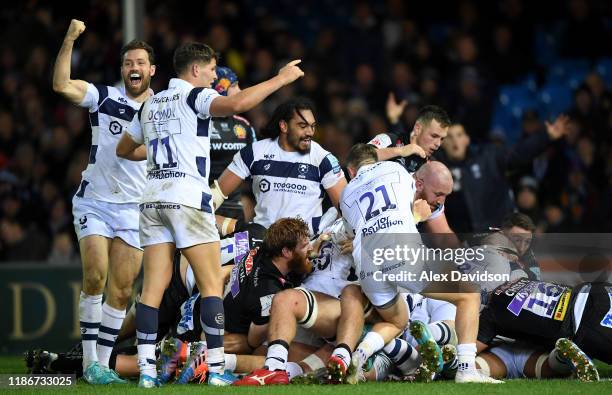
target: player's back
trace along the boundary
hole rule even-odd
[[[77,196],[115,203],[138,203],[145,185],[145,161],[137,162],[117,157],[115,151],[123,130],[127,128],[142,104],[127,97],[123,91],[114,87],[97,84],[89,84],[87,92],[83,101],[80,106],[89,108],[89,116],[92,132],[92,141],[87,168],[82,172],[82,179]]]
[[[412,203],[415,193],[414,181],[402,165],[394,162],[385,161],[361,167],[357,174],[348,184],[342,194],[341,205],[342,215],[355,233],[356,239],[376,233],[417,233],[412,214]]]
[[[167,202],[178,203],[212,212],[211,199],[208,178],[210,166],[209,109],[210,103],[218,94],[213,89],[197,88],[180,79],[172,79],[167,90],[159,92],[145,103],[139,115],[143,138],[147,149],[147,185],[143,194],[142,202]]]

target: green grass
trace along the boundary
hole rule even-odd
[[[541,395],[550,394],[558,395],[564,393],[573,394],[612,393],[612,365],[599,364],[600,375],[606,380],[598,383],[582,383],[570,380],[549,380],[545,381],[525,380],[508,380],[505,384],[497,385],[467,384],[458,385],[452,382],[438,382],[431,384],[391,383],[369,383],[356,386],[332,386],[310,385],[274,386],[262,388],[246,388],[242,387],[210,388],[198,385],[191,385],[183,386],[169,385],[160,389],[150,390],[137,389],[135,382],[127,385],[120,385],[103,387],[99,386],[92,386],[80,381],[76,386],[64,388],[34,388],[14,390],[0,389],[1,394],[33,394],[58,392],[80,394],[124,394],[145,393],[170,394],[179,391],[183,394],[248,394],[255,393],[263,395],[376,395],[404,394],[409,393],[421,395],[436,394],[449,395],[474,394],[536,394]],[[6,374],[11,373],[18,374],[26,372],[21,357],[0,357],[0,374]]]

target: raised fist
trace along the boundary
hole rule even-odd
[[[81,21],[76,19],[72,19],[70,25],[66,34],[66,39],[75,40],[84,32],[86,27],[85,26],[84,22]]]

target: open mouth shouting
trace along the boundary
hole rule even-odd
[[[134,88],[139,87],[143,79],[141,74],[137,73],[130,73],[128,82],[130,86],[130,87]]]

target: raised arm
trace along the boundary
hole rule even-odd
[[[249,110],[261,103],[268,96],[284,86],[293,82],[304,75],[304,72],[297,66],[302,60],[294,60],[286,65],[279,71],[278,75],[257,85],[247,88],[232,96],[220,96],[214,99],[210,105],[210,114],[214,117],[223,117],[241,113]]]
[[[53,90],[61,95],[74,104],[80,104],[83,100],[87,91],[87,82],[80,80],[73,80],[70,78],[71,70],[71,58],[74,41],[82,34],[85,29],[85,24],[80,20],[72,19],[69,27],[55,62],[53,77]]]

